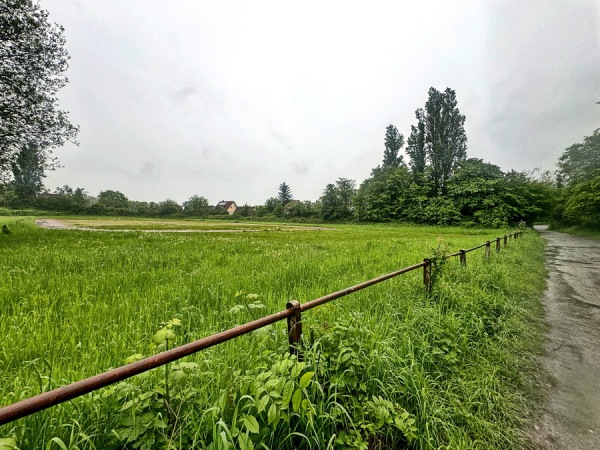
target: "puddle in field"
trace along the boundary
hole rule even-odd
[[[547,241],[546,259],[549,270],[548,288],[543,298],[545,317],[549,327],[546,337],[545,354],[542,358],[542,363],[549,375],[548,396],[541,416],[531,433],[533,440],[543,449],[563,449],[600,450],[600,241],[549,231],[544,227],[535,227]]]
[[[243,227],[232,229],[165,229],[159,230],[137,229],[113,229],[95,228],[71,225],[55,219],[39,219],[35,221],[35,224],[43,228],[87,231],[112,232],[134,232],[157,233],[232,233],[255,232],[266,230],[273,231],[293,231],[304,230],[309,231],[319,230],[330,231],[334,229],[330,228],[313,226],[305,226],[283,225],[273,227],[243,228]]]

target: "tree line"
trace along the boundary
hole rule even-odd
[[[479,159],[467,157],[467,137],[464,129],[465,117],[459,112],[456,94],[451,88],[441,91],[431,87],[424,108],[418,108],[407,140],[392,123],[385,130],[382,164],[372,169],[370,176],[357,187],[355,179],[339,178],[326,185],[317,201],[300,201],[293,198],[290,186],[282,182],[277,194],[258,206],[241,205],[234,214],[241,217],[312,221],[347,221],[370,222],[403,221],[416,223],[446,225],[456,224],[501,227],[523,222],[530,224],[537,220],[550,220],[559,225],[575,225],[600,228],[600,137],[598,129],[583,142],[569,147],[560,158],[557,172],[504,172],[497,166]],[[69,122],[67,113],[59,109],[57,92],[68,83],[64,73],[68,65],[63,28],[48,21],[48,13],[32,0],[6,0],[0,7],[0,200],[0,206],[72,213],[207,217],[225,215],[225,211],[210,205],[204,196],[194,195],[181,205],[170,199],[158,203],[133,201],[118,191],[107,190],[92,198],[83,188],[59,187],[52,193],[44,189],[43,180],[46,171],[56,169],[58,164],[51,151],[67,141],[74,142],[79,128]]]

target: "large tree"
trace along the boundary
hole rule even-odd
[[[443,93],[432,87],[428,93],[428,99],[423,110],[419,109],[415,113],[418,121],[416,128],[413,126],[408,142],[407,152],[411,159],[411,167],[416,174],[422,173],[427,170],[433,184],[433,196],[445,195],[447,191],[447,183],[460,162],[466,158],[467,139],[464,128],[465,116],[460,114],[457,104],[455,91],[448,87]]]
[[[291,189],[285,182],[283,182],[279,185],[278,198],[276,198],[280,201],[283,206],[284,206],[288,203],[293,199]]]
[[[129,204],[128,199],[124,194],[118,191],[110,190],[106,190],[100,192],[98,196],[98,203],[99,203],[106,207],[115,208],[119,208],[123,209],[127,208]]]
[[[600,175],[600,129],[596,129],[591,136],[586,136],[583,143],[574,144],[567,148],[563,154],[559,159],[558,166],[558,175],[561,183],[572,184],[588,180],[596,176]]]
[[[353,212],[353,198],[356,192],[355,185],[355,181],[351,179],[340,178],[333,184],[328,184],[324,190],[320,199],[321,207],[321,215],[322,219],[327,221],[346,220],[351,219]]]
[[[400,134],[395,126],[390,124],[386,129],[385,140],[384,138],[385,147],[382,168],[394,168],[404,164],[403,161],[403,156],[399,152],[404,144],[404,136]]]
[[[45,177],[44,168],[45,164],[43,152],[40,152],[36,146],[32,144],[25,144],[17,154],[15,159],[11,164],[13,178],[13,182],[15,193],[20,200],[29,200],[34,198],[43,188],[43,178]]]
[[[556,219],[564,224],[582,226],[590,228],[600,229],[600,129],[596,129],[592,135],[584,138],[584,142],[575,144],[567,148],[559,160],[557,177],[562,188],[559,204],[557,209]]]
[[[10,176],[11,166],[15,160],[20,149],[27,145],[33,145],[40,151],[46,151],[64,144],[66,140],[74,142],[78,129],[70,123],[66,113],[58,108],[57,92],[68,83],[65,74],[69,57],[64,47],[65,41],[63,27],[48,22],[48,12],[42,9],[35,0],[4,0],[0,5],[0,93],[0,177],[5,179]],[[42,158],[42,163],[51,161]]]
[[[207,216],[209,211],[209,203],[207,199],[202,196],[195,195],[183,203],[184,212],[187,215],[203,217]]]

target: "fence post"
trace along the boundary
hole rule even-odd
[[[462,266],[466,266],[466,251],[463,249],[461,249],[460,252],[460,262]]]
[[[432,284],[431,273],[431,261],[427,258],[423,260],[425,264],[423,267],[423,281],[425,288],[426,292],[429,294],[431,291]]]
[[[500,252],[501,249],[500,238],[499,236],[496,240],[496,251],[499,252]]]
[[[300,350],[302,332],[301,311],[301,306],[299,302],[295,300],[291,300],[286,305],[286,309],[293,309],[293,314],[287,319],[288,331],[288,337],[291,354],[297,357],[298,361],[302,361],[303,357]]]
[[[490,241],[486,241],[485,250],[485,258],[488,259],[490,258]]]
[[[508,238],[506,234],[504,237],[504,248],[508,247],[507,246],[507,238]]]

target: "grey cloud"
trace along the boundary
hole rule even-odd
[[[154,161],[146,160],[141,167],[139,172],[141,176],[146,177],[151,177],[155,175],[155,166],[153,162]]]
[[[293,171],[295,175],[304,175],[308,174],[310,170],[313,165],[314,164],[312,160],[304,160],[302,161],[294,161],[291,163]]]
[[[190,97],[196,94],[196,89],[193,87],[189,86],[179,90],[173,94],[171,96],[172,99],[177,102],[182,102],[186,100]]]

